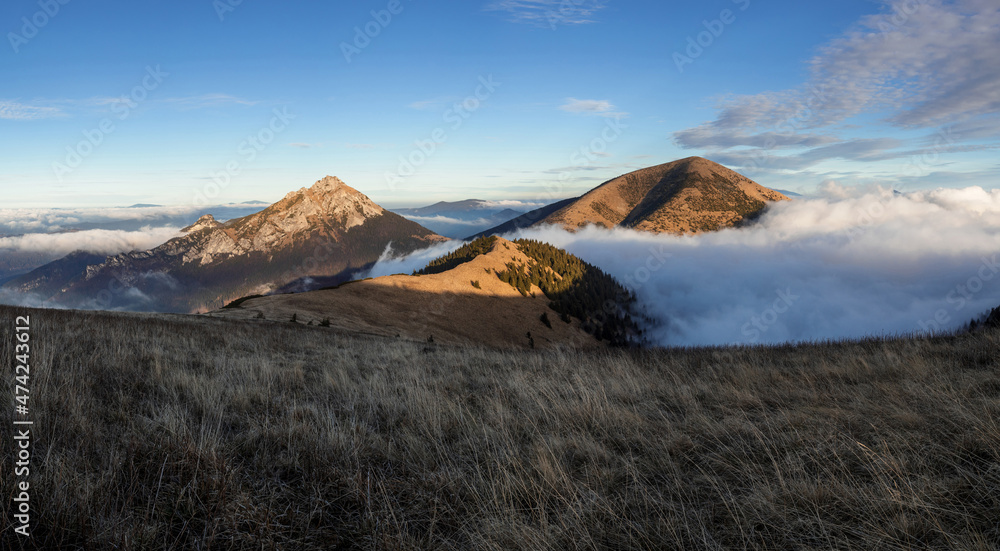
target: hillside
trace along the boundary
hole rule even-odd
[[[60,269],[55,279],[53,265],[46,265],[3,286],[9,290],[35,293],[40,300],[66,307],[176,312],[216,308],[237,297],[272,290],[304,278],[321,278],[334,283],[348,280],[354,272],[372,266],[390,243],[397,254],[412,252],[444,238],[381,207],[337,178],[327,177],[308,188],[289,193],[282,200],[256,213],[221,224],[208,214],[184,230],[188,233],[151,250],[126,253],[90,263],[76,271]],[[56,264],[71,265],[65,259]]]
[[[557,225],[571,231],[590,225],[608,228],[621,227],[657,233],[691,234],[713,231],[737,225],[759,215],[770,202],[789,200],[785,195],[766,188],[739,174],[714,162],[698,157],[692,157],[636,171],[608,181],[580,197],[566,200],[556,205],[534,211],[477,235],[499,235],[516,229],[544,225]]]
[[[593,347],[607,344],[624,345],[639,340],[639,329],[631,318],[635,298],[605,273],[554,247],[535,242],[513,242],[494,237],[470,243],[412,275],[396,275],[347,283],[335,288],[300,293],[245,298],[210,314],[223,317],[288,321],[294,316],[299,323],[327,325],[345,331],[451,344],[473,344],[504,348]],[[614,312],[605,312],[604,304],[618,304]]]
[[[957,337],[879,340],[794,346],[664,350],[493,350],[362,336],[281,321],[246,321],[194,316],[32,310],[0,307],[0,318],[9,328],[18,314],[32,317],[32,446],[31,481],[34,531],[27,549],[608,549],[994,549],[1000,542],[996,521],[1000,516],[1000,332],[992,330]],[[13,407],[0,412],[0,441],[14,443]],[[0,339],[0,364],[15,365],[13,338]],[[1,476],[0,491],[9,512],[16,477]],[[0,549],[14,549],[18,542],[0,538]]]

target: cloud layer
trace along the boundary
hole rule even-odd
[[[196,221],[201,215],[211,213],[220,221],[243,216],[262,210],[267,205],[257,204],[230,204],[208,207],[186,206],[162,206],[99,208],[53,209],[30,208],[12,209],[0,208],[0,236],[30,233],[43,233],[76,230],[99,229],[136,231],[146,226],[176,226],[183,227]]]
[[[108,230],[89,230],[76,232],[40,234],[36,233],[17,236],[0,238],[0,254],[25,253],[47,253],[57,257],[61,257],[78,250],[99,254],[111,255],[136,250],[146,250],[151,249],[181,234],[178,227],[148,227],[138,231]]]
[[[694,236],[679,237],[622,230],[587,229],[573,234],[553,228],[525,230],[516,235],[542,240],[563,248],[604,269],[636,292],[642,305],[656,322],[649,333],[661,345],[703,345],[805,341],[954,329],[1000,303],[1000,190],[990,192],[978,187],[899,194],[885,190],[858,191],[831,183],[824,188],[825,196],[774,205],[754,227]],[[421,253],[419,258],[412,257],[376,267],[376,274],[407,272],[427,262],[434,254]]]

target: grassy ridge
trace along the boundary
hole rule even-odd
[[[35,548],[232,549],[992,549],[1000,545],[1000,331],[984,331],[955,338],[873,341],[792,347],[544,353],[436,347],[396,340],[355,337],[284,322],[241,322],[191,317],[32,310],[34,447],[32,480]],[[1,306],[0,363],[13,365],[10,329],[18,310]],[[0,496],[8,513],[13,499],[10,454],[0,454]],[[11,407],[0,412],[0,441],[11,443]],[[18,548],[6,531],[0,548]]]
[[[442,273],[451,270],[458,266],[471,261],[477,257],[489,253],[498,239],[494,236],[489,237],[481,237],[463,245],[454,251],[431,261],[427,266],[420,270],[414,272],[414,275],[428,275]]]
[[[587,332],[616,346],[626,346],[640,341],[641,329],[633,319],[636,297],[612,277],[598,268],[559,248],[537,240],[517,239],[512,242],[531,260],[529,265],[508,263],[505,270],[496,272],[498,278],[527,297],[533,286],[539,287],[550,301],[550,307],[568,323],[570,316],[579,319]],[[413,275],[425,275],[445,272],[491,251],[498,239],[492,236],[475,239],[452,252],[432,261],[423,269],[415,271]],[[472,281],[474,288],[478,282]]]
[[[636,300],[635,295],[602,270],[561,249],[540,241],[527,239],[518,239],[513,242],[531,261],[529,266],[507,263],[507,270],[496,273],[499,278],[527,296],[533,286],[538,286],[550,301],[550,308],[563,316],[575,317],[583,322],[584,329],[600,340],[605,340],[616,346],[624,346],[638,342],[641,331],[638,325],[632,318]]]

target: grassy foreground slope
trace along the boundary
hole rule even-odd
[[[953,338],[879,341],[794,347],[569,353],[446,347],[375,337],[350,336],[322,327],[197,317],[1,309],[0,363],[12,366],[14,315],[31,313],[33,342],[32,402],[35,436],[31,479],[35,549],[166,549],[995,549],[1000,543],[1000,333],[994,330]],[[0,487],[6,528],[13,495],[11,455],[0,453]],[[0,412],[0,442],[12,443],[11,406]],[[0,548],[16,548],[21,543],[6,530]]]

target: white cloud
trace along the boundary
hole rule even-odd
[[[236,96],[220,93],[209,93],[198,95],[168,98],[161,100],[166,104],[170,105],[182,110],[188,110],[226,105],[234,105],[253,106],[260,102],[240,98]]]
[[[154,248],[181,234],[178,227],[166,227],[148,228],[137,231],[107,230],[94,230],[60,233],[33,233],[12,237],[0,237],[0,254],[35,252],[61,256],[80,250],[97,254],[112,255],[135,250],[146,250]]]
[[[561,110],[572,113],[581,114],[595,115],[607,117],[623,117],[629,114],[616,111],[616,107],[609,101],[605,100],[591,100],[572,98],[566,98],[565,103],[559,107]]]
[[[62,110],[56,107],[44,105],[23,103],[13,100],[0,100],[0,119],[15,120],[32,120],[57,117],[65,115]]]
[[[459,101],[460,98],[453,96],[445,96],[431,99],[416,101],[409,105],[410,109],[421,110],[442,109],[449,103]]]
[[[851,30],[828,42],[809,63],[809,78],[799,88],[723,98],[714,120],[674,134],[675,141],[680,147],[719,150],[747,146],[758,149],[739,152],[744,161],[763,151],[791,147],[820,149],[781,157],[769,155],[764,164],[771,168],[795,168],[814,164],[825,148],[841,145],[831,133],[840,125],[859,115],[874,116],[890,126],[905,129],[950,125],[958,142],[1000,137],[1000,120],[994,114],[1000,110],[1000,58],[993,54],[1000,49],[1000,4],[985,0],[925,0],[900,4],[901,12],[885,2],[881,13],[862,18]],[[903,150],[883,155],[883,159],[923,153]]]
[[[133,100],[127,96],[117,97],[94,97],[78,99],[37,99],[29,103],[16,100],[0,100],[0,119],[17,120],[31,120],[80,115],[89,115],[95,112],[105,112],[115,106],[122,104],[132,104]],[[209,93],[200,95],[147,100],[149,104],[165,106],[184,111],[203,108],[230,105],[252,106],[260,103],[227,94]]]
[[[521,23],[550,28],[555,28],[559,25],[574,25],[595,23],[594,15],[607,5],[602,1],[596,0],[498,0],[487,5],[486,10],[506,12],[512,22]]]
[[[488,209],[497,208],[519,210],[533,210],[544,206],[549,203],[514,200],[487,200],[481,202],[481,208]]]
[[[377,262],[364,277],[378,277],[397,274],[410,274],[414,271],[424,268],[430,261],[448,254],[463,245],[463,240],[450,240],[402,257],[396,257],[390,243]]]
[[[228,204],[208,207],[182,206],[88,208],[53,209],[35,208],[0,208],[0,236],[25,233],[42,233],[57,232],[72,229],[121,229],[123,225],[133,230],[142,225],[183,227],[193,222],[203,214],[211,213],[222,222],[233,217],[243,216],[261,210],[262,205]]]

